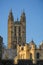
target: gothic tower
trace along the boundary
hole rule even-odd
[[[21,29],[22,39],[22,44],[25,44],[26,42],[26,18],[24,10],[21,15],[20,21],[21,25]]]
[[[13,38],[14,34],[13,36],[14,30],[14,28],[13,30],[14,26],[14,21],[12,11],[11,9],[8,17],[8,48],[11,48],[13,43],[14,38],[13,40],[14,36]]]
[[[12,11],[10,11],[8,19],[8,48],[14,48],[15,49],[18,43],[19,44],[25,44],[26,42],[26,17],[24,12],[21,14],[20,21],[18,21],[18,18],[15,22],[13,16]]]

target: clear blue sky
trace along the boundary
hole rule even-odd
[[[17,18],[17,16],[20,20],[20,16],[23,10],[25,11],[26,15],[26,42],[29,42],[33,39],[36,44],[39,45],[40,43],[43,39],[43,0],[0,0],[0,34],[3,38],[3,42],[4,42],[6,46],[7,42],[7,37],[8,27],[7,29],[8,23],[8,17],[10,9],[12,8],[13,16],[14,16],[14,20],[18,19]]]

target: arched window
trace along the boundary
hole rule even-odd
[[[14,28],[14,35],[16,38],[16,25]]]
[[[37,53],[37,59],[39,59],[40,55],[41,54]]]
[[[19,38],[21,35],[21,27],[19,25]]]
[[[21,49],[22,50],[24,50],[23,46]]]
[[[32,60],[32,53],[30,53],[30,60]]]

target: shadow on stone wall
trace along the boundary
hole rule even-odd
[[[43,60],[36,61],[38,62],[36,64],[33,64],[31,60],[19,60],[17,65],[43,65]],[[15,65],[13,60],[0,60],[0,65]]]
[[[14,65],[13,60],[0,60],[0,65]]]

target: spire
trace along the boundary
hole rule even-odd
[[[30,43],[30,44],[35,45],[34,40],[33,42],[33,38]]]
[[[12,8],[9,13],[8,20],[14,21],[12,20],[14,20],[12,10]]]
[[[25,12],[23,11],[21,15],[20,20],[21,22],[25,22],[26,20]]]
[[[21,15],[23,17],[25,17],[25,14],[24,9]]]

